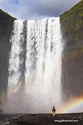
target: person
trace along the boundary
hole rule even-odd
[[[54,117],[55,115],[56,110],[54,106],[53,106],[52,110],[53,114]]]

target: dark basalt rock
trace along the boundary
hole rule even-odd
[[[75,125],[82,125],[83,123],[83,113],[72,113],[74,114],[70,113],[72,114],[56,114],[53,118],[52,114],[40,114],[42,115],[38,114],[33,114],[35,115],[31,114],[24,114],[23,116],[23,113],[21,117],[21,115],[19,116],[14,117],[10,116],[8,116],[8,115],[4,117],[4,115],[1,115],[1,117],[2,117],[0,122],[2,122],[0,125],[3,125],[3,118],[4,120],[5,125],[7,124],[8,125],[72,125],[70,124]]]
[[[7,82],[8,76],[8,65],[9,55],[10,47],[9,40],[12,28],[13,21],[16,19],[12,17],[7,13],[5,12],[0,9],[0,95],[1,95],[3,96],[0,96],[0,105],[2,101],[2,98],[6,97],[4,95],[6,95]],[[5,94],[2,94],[3,93]]]
[[[63,99],[64,98],[70,99],[68,98],[72,97],[79,96],[83,95],[83,0],[81,1],[72,8],[64,13],[65,14],[60,15],[61,28],[63,37],[63,41],[64,45],[62,61],[62,87],[63,87],[62,91],[64,95]]]
[[[3,113],[3,111],[4,110],[0,109],[0,113]]]

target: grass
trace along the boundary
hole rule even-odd
[[[4,12],[4,11],[0,9],[0,13],[2,13],[9,16],[14,20],[15,20],[17,19],[13,17],[6,12]]]
[[[71,32],[75,38],[76,31],[77,33],[80,29],[83,30],[83,0],[81,1],[69,10],[64,13],[65,14],[60,15],[60,20],[62,24],[64,27],[63,31],[66,32]],[[83,35],[83,33],[81,32],[77,35],[80,37],[82,37]]]

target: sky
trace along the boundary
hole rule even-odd
[[[49,17],[58,17],[67,10],[68,10],[80,1],[82,0],[0,0],[0,9],[1,9],[6,12],[18,19],[27,20],[36,20],[43,19]]]

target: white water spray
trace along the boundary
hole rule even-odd
[[[11,43],[12,43],[10,56],[9,63],[9,69],[8,88],[8,97],[7,106],[8,106],[6,111],[9,112],[28,113],[50,112],[53,105],[57,108],[60,106],[61,100],[61,55],[62,47],[61,38],[60,25],[59,18],[50,18],[46,19],[37,21],[32,20],[30,21],[22,21],[18,20],[14,22],[14,28],[13,33],[11,37]],[[26,42],[26,50],[23,47],[24,42]],[[24,54],[24,51],[26,51],[25,55],[26,55],[26,60],[24,56],[19,56]],[[25,62],[25,68],[23,69],[24,64]],[[25,30],[26,28],[25,33],[24,32],[24,28]],[[26,82],[24,84],[23,80],[24,81]]]

